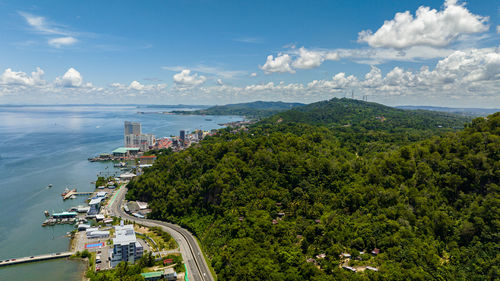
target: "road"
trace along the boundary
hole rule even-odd
[[[214,279],[209,269],[208,265],[196,240],[190,232],[177,225],[161,221],[146,219],[142,219],[131,216],[125,213],[122,206],[127,189],[124,185],[118,190],[116,191],[117,193],[113,199],[107,207],[107,209],[112,215],[150,227],[159,227],[170,234],[177,242],[184,261],[188,269],[188,277],[190,281],[213,281]]]

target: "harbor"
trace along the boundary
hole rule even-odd
[[[3,137],[0,148],[2,157],[0,162],[4,177],[0,178],[0,188],[2,192],[0,203],[4,212],[16,214],[16,220],[11,216],[0,216],[0,260],[68,251],[71,240],[68,234],[75,230],[78,223],[64,223],[44,227],[40,226],[47,218],[44,211],[48,211],[49,215],[70,211],[79,206],[88,207],[89,200],[93,195],[76,195],[74,199],[63,200],[61,195],[67,187],[81,192],[112,191],[104,184],[95,186],[97,176],[119,178],[121,174],[127,174],[133,166],[138,166],[134,161],[124,161],[90,162],[86,158],[105,152],[109,153],[123,145],[123,120],[132,120],[141,122],[146,131],[159,136],[179,135],[179,129],[193,130],[199,128],[207,131],[218,127],[217,123],[222,123],[237,119],[233,117],[212,117],[213,121],[209,122],[200,116],[161,115],[157,114],[138,115],[136,106],[95,106],[83,108],[76,106],[48,106],[46,107],[27,107],[5,108],[3,112],[16,120],[20,118],[28,121],[21,126],[3,123],[0,132]],[[85,265],[77,260],[55,259],[42,262],[28,263],[0,268],[0,280],[20,281],[25,280],[81,280]],[[118,167],[121,162],[127,162],[127,167]],[[88,219],[87,224],[92,224],[96,219]],[[27,152],[26,147],[34,148]]]

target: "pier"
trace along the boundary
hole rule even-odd
[[[92,195],[93,192],[92,191],[86,192],[77,192],[72,190],[70,191],[66,194],[63,196],[63,200],[69,199],[71,196],[76,195],[74,196],[85,195]]]
[[[5,266],[18,264],[32,262],[48,260],[55,259],[70,257],[70,256],[75,254],[77,252],[59,252],[61,253],[56,253],[46,254],[35,256],[19,258],[16,258],[0,261],[0,266]]]

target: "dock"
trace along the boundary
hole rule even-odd
[[[56,253],[46,254],[28,257],[18,258],[16,258],[0,261],[0,266],[5,266],[19,264],[24,263],[41,261],[55,259],[64,258],[69,257],[75,254],[77,252],[59,252],[61,253]]]
[[[92,191],[86,192],[80,192],[72,191],[72,190],[67,193],[67,194],[63,196],[63,200],[69,199],[71,196],[76,195],[74,196],[85,195],[92,195],[93,192]]]

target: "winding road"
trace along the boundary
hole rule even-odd
[[[113,199],[107,207],[108,212],[112,215],[150,227],[159,227],[170,234],[178,243],[184,261],[188,269],[188,277],[190,281],[214,281],[214,280],[200,247],[192,234],[188,230],[184,229],[177,225],[161,221],[146,219],[142,219],[131,216],[125,213],[122,207],[123,201],[128,188],[122,186],[116,193]]]

